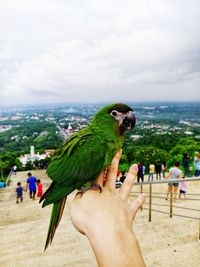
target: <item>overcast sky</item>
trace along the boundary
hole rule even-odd
[[[0,104],[14,104],[64,102],[137,101],[170,100],[174,101],[189,100],[200,100],[200,7],[199,0],[100,0],[17,0],[0,0]]]

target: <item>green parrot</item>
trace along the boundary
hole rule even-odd
[[[52,214],[51,215],[45,248],[45,250],[52,241],[57,227],[61,219],[67,197],[73,190],[81,188],[87,182],[94,182],[98,175],[107,169],[111,163],[114,156],[122,147],[124,139],[124,132],[133,128],[136,120],[132,109],[127,105],[119,103],[106,106],[96,113],[89,126],[86,128],[72,135],[65,143],[57,155],[51,161],[47,169],[47,174],[53,181],[50,186],[42,196],[40,202],[44,201],[42,207],[53,204]]]

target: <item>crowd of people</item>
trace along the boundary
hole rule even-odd
[[[166,163],[159,161],[155,164],[153,161],[149,163],[147,177],[148,182],[154,180],[154,177],[156,180],[167,179],[177,179],[186,177],[191,176],[192,168],[189,164],[189,158],[187,154],[184,153],[182,163],[183,173],[180,168],[180,163],[175,162],[173,167],[170,168],[167,177],[166,174]],[[41,181],[34,176],[29,172],[28,175],[27,182],[25,188],[22,187],[21,182],[17,182],[16,192],[17,200],[16,202],[18,203],[23,201],[23,192],[29,191],[30,198],[34,200],[37,192],[37,197],[42,197],[43,187]],[[186,191],[187,183],[181,180],[180,183],[174,182],[176,183],[169,183],[168,186],[166,200],[167,200],[172,188],[175,195],[176,196],[179,186],[179,199],[183,194],[184,198],[186,195]],[[200,153],[195,151],[194,158],[194,176],[196,177],[200,176]],[[144,182],[145,172],[145,166],[139,160],[137,164],[138,168],[137,177],[137,182]],[[125,171],[121,172],[118,172],[118,181],[121,185],[126,178],[126,173]],[[16,174],[17,167],[14,165],[13,170],[14,174]]]
[[[155,164],[152,160],[152,163],[151,161],[148,167],[147,180],[149,182],[154,180],[154,177],[156,180],[167,179],[174,180],[192,176],[192,166],[190,166],[189,162],[189,158],[187,154],[185,154],[184,153],[182,162],[182,166],[183,172],[181,169],[181,164],[178,162],[174,162],[174,166],[169,168],[168,174],[166,176],[166,163],[164,162],[159,161]],[[174,199],[175,201],[177,197],[178,188],[179,190],[179,197],[180,199],[183,195],[184,199],[186,197],[186,193],[187,183],[183,180],[179,181],[181,182],[169,182],[168,184],[166,200],[168,200],[168,196],[173,189]],[[194,176],[199,178],[200,174],[200,153],[195,151],[194,156],[194,163],[193,161],[194,169]],[[136,164],[138,165],[137,182],[140,183],[144,183],[145,167],[140,161]],[[121,178],[119,175],[118,181],[119,183],[123,183],[126,177],[126,173],[122,171]]]
[[[16,202],[17,204],[21,202],[23,202],[23,192],[25,192],[29,191],[29,197],[33,200],[35,200],[36,193],[37,193],[37,197],[41,197],[43,193],[43,186],[40,179],[36,179],[36,177],[32,175],[33,174],[29,172],[27,175],[28,177],[27,176],[26,186],[24,187],[23,188],[21,182],[19,182],[17,183],[16,192]]]

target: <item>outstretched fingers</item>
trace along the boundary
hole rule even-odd
[[[145,201],[145,197],[146,197],[145,193],[143,193],[139,195],[136,199],[137,200],[134,200],[130,205],[130,209],[132,210],[133,220],[135,216],[139,209],[141,208]]]
[[[137,175],[138,170],[138,166],[137,164],[133,164],[130,168],[127,176],[122,185],[119,193],[122,199],[127,200],[132,188],[134,182],[135,182]]]
[[[118,168],[120,157],[121,159],[122,152],[122,148],[115,156],[112,161],[112,162],[107,171],[105,184],[104,187],[106,189],[112,191],[114,191],[116,187],[116,181]]]

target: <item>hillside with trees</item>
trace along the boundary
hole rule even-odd
[[[159,161],[166,164],[168,169],[172,165],[175,160],[182,162],[183,154],[187,154],[189,158],[189,165],[193,167],[194,152],[200,150],[200,103],[149,103],[131,104],[134,110],[137,120],[135,128],[130,132],[126,133],[123,149],[123,154],[120,163],[120,170],[128,170],[130,164],[140,161],[146,168],[146,172],[148,172],[148,167],[151,161],[155,163]],[[65,130],[70,126],[72,127],[72,133],[84,128],[89,124],[95,112],[106,104],[100,104],[61,105],[34,107],[25,107],[5,109],[0,109],[0,165],[1,177],[8,175],[11,167],[17,164],[18,170],[23,170],[35,168],[39,166],[47,167],[50,159],[46,159],[41,162],[29,163],[24,167],[19,161],[18,157],[23,154],[28,154],[30,150],[30,146],[34,146],[36,152],[42,153],[47,149],[58,149],[63,143],[63,137],[60,133],[60,129]]]

